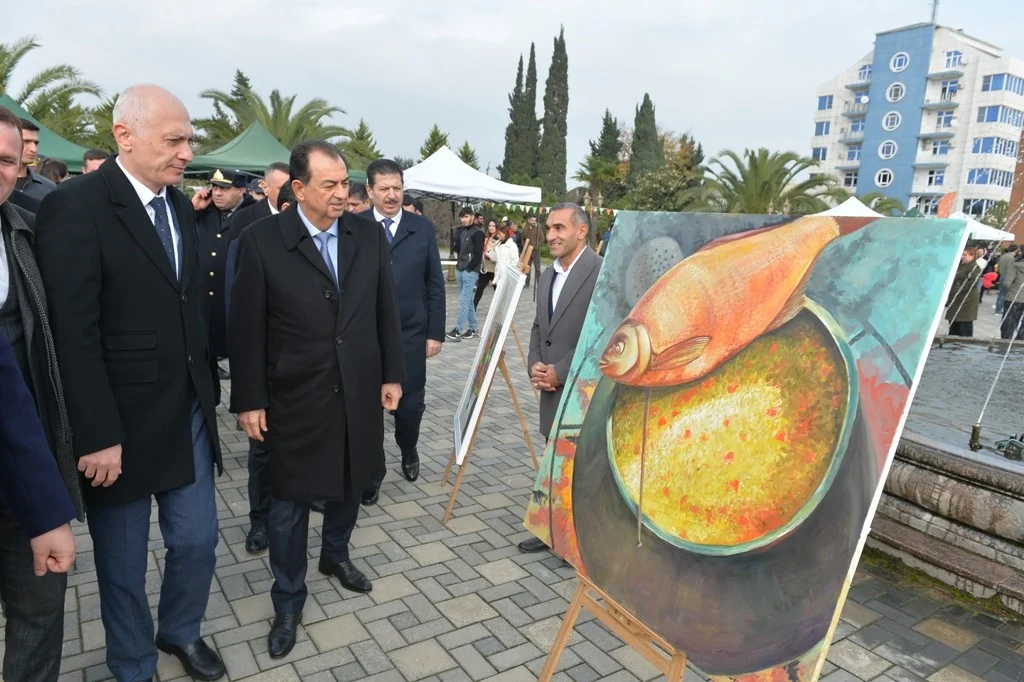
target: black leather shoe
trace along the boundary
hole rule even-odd
[[[419,461],[418,452],[415,448],[402,452],[402,469],[404,477],[409,481],[413,482],[417,480],[419,475]]]
[[[271,658],[281,658],[287,656],[292,650],[296,642],[297,629],[302,619],[302,613],[276,614],[270,633],[268,637],[268,652]]]
[[[326,507],[326,502],[321,500],[317,501],[310,502],[310,506],[311,510],[323,514]]]
[[[372,506],[378,503],[380,491],[380,483],[373,481],[366,486],[362,493],[361,500],[362,504],[366,506]]]
[[[534,537],[535,538],[530,538],[517,544],[519,550],[526,553],[534,553],[544,551],[550,549],[545,543],[538,538]]]
[[[319,563],[319,570],[322,574],[339,577],[338,578],[342,586],[351,591],[359,593],[368,593],[372,591],[372,584],[368,578],[349,560],[336,563],[326,561],[321,559]]]
[[[166,641],[158,634],[155,640],[155,645],[160,651],[177,657],[182,664],[187,674],[196,680],[211,681],[217,680],[226,675],[225,666],[218,654],[201,639],[182,647],[176,646]]]
[[[269,538],[266,526],[257,525],[253,525],[247,536],[245,546],[246,551],[250,553],[257,553],[267,549],[269,546]]]

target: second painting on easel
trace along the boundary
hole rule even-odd
[[[455,463],[461,466],[469,449],[472,435],[479,421],[483,405],[483,399],[490,387],[498,367],[498,362],[515,313],[520,296],[527,278],[516,265],[510,265],[495,292],[480,337],[480,341],[474,361],[454,417]]]

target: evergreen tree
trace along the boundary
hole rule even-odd
[[[441,148],[448,145],[448,134],[442,132],[437,124],[434,124],[420,150],[421,160],[424,160]]]
[[[360,119],[357,129],[352,134],[350,138],[337,145],[348,161],[352,169],[364,170],[369,163],[382,157],[382,153],[378,149],[371,130],[365,120]]]
[[[619,156],[622,150],[622,143],[620,139],[620,129],[617,121],[607,108],[602,123],[602,127],[597,141],[590,141],[591,156],[614,163],[619,162]]]
[[[664,141],[658,133],[655,116],[655,106],[646,92],[643,101],[636,110],[630,160],[630,167],[627,181],[630,186],[634,186],[640,178],[646,173],[661,169],[665,166],[665,156]]]
[[[542,188],[547,194],[559,197],[565,194],[567,161],[566,154],[568,95],[568,60],[563,28],[554,42],[554,49],[544,97],[544,120],[539,152],[539,176]]]
[[[245,98],[245,94],[253,89],[251,82],[247,76],[240,69],[236,69],[234,80],[234,84],[229,95],[237,102],[244,102]]]
[[[523,109],[524,94],[523,89],[523,58],[520,54],[515,87],[509,97],[509,108],[510,120],[505,133],[505,147],[503,163],[499,169],[501,180],[509,181],[514,175],[518,176],[529,171],[529,157],[525,156],[523,147],[524,131],[521,122],[521,113]]]
[[[404,157],[397,154],[393,159],[399,166],[403,171],[417,165],[417,161],[410,157]]]
[[[529,165],[524,171],[531,178],[539,178],[539,148],[541,136],[541,123],[536,114],[538,87],[535,44],[531,42],[530,53],[523,97],[521,104],[521,116],[524,153],[529,155]]]
[[[476,152],[469,144],[466,140],[463,145],[459,149],[457,153],[460,159],[465,163],[475,169],[479,171],[479,164]]]

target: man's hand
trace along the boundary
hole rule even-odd
[[[117,445],[83,456],[78,459],[78,470],[83,473],[86,478],[91,480],[93,487],[103,486],[108,487],[113,484],[122,473],[121,464],[122,445]]]
[[[402,389],[400,384],[396,383],[383,384],[381,388],[381,403],[383,408],[390,411],[396,410],[402,395]]]
[[[191,200],[194,208],[197,212],[206,209],[212,201],[212,189],[203,189],[201,190],[197,190],[193,195]]]
[[[426,357],[429,358],[433,357],[437,355],[441,352],[442,348],[442,342],[436,340],[428,339],[426,342]]]
[[[537,362],[531,369],[531,382],[535,388],[551,392],[555,391],[563,384],[559,380],[554,365],[541,363]]]
[[[263,433],[268,431],[265,408],[238,413],[238,420],[248,437],[261,442],[264,441]]]
[[[69,524],[65,524],[53,530],[31,539],[30,544],[33,554],[34,572],[36,576],[43,577],[47,572],[60,573],[67,573],[75,560],[76,552],[76,542]]]

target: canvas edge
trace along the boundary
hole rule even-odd
[[[945,305],[940,305],[934,315],[930,327],[924,352],[915,372],[910,389],[876,486],[874,497],[869,505],[864,524],[835,608],[830,626],[825,638],[812,675],[807,682],[816,682],[821,673],[834,636],[868,536],[871,530],[871,525],[878,507],[907,419],[917,391],[924,368],[931,351],[932,343],[941,322]],[[947,276],[943,292],[949,292],[959,264],[954,261]],[[962,253],[969,238],[969,226],[964,220],[959,250],[955,253]]]

